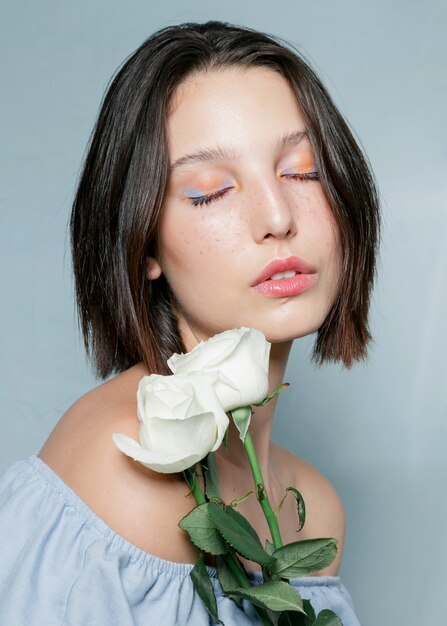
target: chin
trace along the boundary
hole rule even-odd
[[[187,349],[194,346],[199,341],[204,341],[211,337],[224,331],[242,327],[253,328],[263,333],[267,340],[272,344],[290,343],[294,340],[313,334],[319,329],[324,320],[317,316],[309,314],[305,316],[302,312],[279,316],[270,315],[254,318],[250,314],[241,316],[231,323],[229,317],[217,321],[209,319],[207,324],[199,323],[192,320],[181,319],[179,325],[184,343]],[[307,321],[305,317],[312,318]]]
[[[312,334],[318,331],[320,325],[316,326],[315,324],[303,325],[298,326],[295,319],[295,323],[270,324],[268,326],[252,324],[252,327],[262,332],[270,343],[273,344],[289,343]],[[244,324],[245,326],[249,326],[249,324]]]

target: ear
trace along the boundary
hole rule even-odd
[[[158,261],[153,257],[147,257],[146,262],[146,276],[148,280],[155,280],[159,278],[162,274],[162,270]]]

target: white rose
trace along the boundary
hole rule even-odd
[[[222,407],[211,383],[194,376],[171,376],[152,375],[144,377],[140,382],[137,395],[138,415],[140,422],[140,444],[123,434],[113,433],[113,439],[118,448],[124,453],[152,470],[163,473],[172,473],[179,472],[194,465],[205,457],[210,451],[214,451],[220,446],[228,426],[229,420]],[[208,376],[209,380],[213,381],[213,376]]]
[[[240,328],[222,332],[204,342],[199,343],[191,352],[184,354],[175,354],[166,362],[174,374],[191,375],[203,375],[215,373],[216,377],[214,387],[223,408],[227,412],[235,408],[256,403],[262,401],[268,393],[268,370],[270,349],[271,345],[260,331],[247,328]]]

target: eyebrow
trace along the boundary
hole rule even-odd
[[[206,148],[195,153],[189,154],[179,158],[172,164],[169,166],[171,171],[181,166],[189,163],[225,160],[235,159],[235,154],[219,146],[215,148]]]
[[[206,148],[194,153],[186,154],[175,161],[170,166],[170,171],[172,171],[183,165],[187,164],[200,162],[236,160],[236,156],[234,152],[225,149],[218,145],[216,148]],[[307,130],[300,130],[291,133],[285,134],[278,143],[278,148],[280,149],[285,147],[298,145],[303,139],[308,137]]]
[[[278,148],[283,148],[285,147],[298,145],[304,138],[308,139],[308,134],[306,130],[301,130],[286,134],[282,138],[278,143]]]

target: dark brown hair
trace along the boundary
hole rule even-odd
[[[146,279],[146,260],[148,255],[156,256],[158,224],[167,182],[169,165],[166,135],[166,122],[172,96],[176,88],[191,74],[225,66],[267,67],[281,74],[289,83],[295,94],[304,118],[320,174],[321,185],[338,225],[343,266],[339,294],[317,336],[313,358],[318,362],[341,361],[348,366],[355,360],[364,358],[370,338],[367,318],[374,275],[379,226],[378,200],[373,178],[367,163],[349,128],[314,72],[298,53],[271,36],[248,29],[214,21],[202,24],[188,23],[162,29],[152,36],[127,59],[111,83],[104,99],[92,137],[74,202],[71,220],[71,239],[78,311],[86,348],[100,377],[122,371],[142,360],[151,372],[167,373],[166,359],[174,352],[184,351],[172,305],[172,294],[164,276],[152,282]]]

